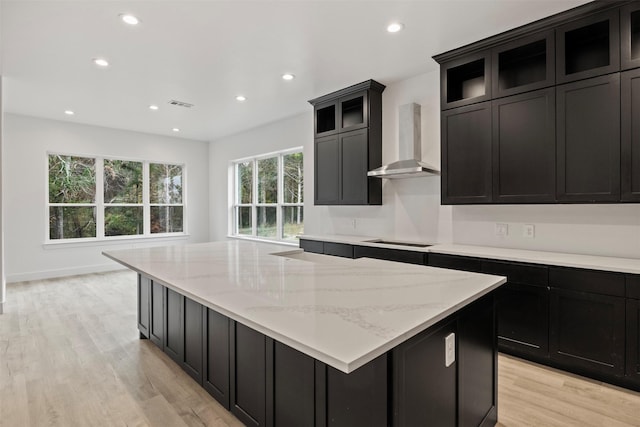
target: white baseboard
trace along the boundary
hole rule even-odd
[[[124,267],[115,263],[111,263],[109,264],[103,264],[60,269],[12,274],[8,274],[6,278],[6,283],[12,283],[28,281],[39,280],[76,275],[96,273],[127,269]]]

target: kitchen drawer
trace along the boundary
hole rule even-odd
[[[548,286],[549,279],[548,276],[548,269],[546,266],[529,264],[498,261],[482,261],[482,272],[484,273],[502,276],[506,276],[509,283],[531,285],[544,287]]]
[[[324,242],[319,241],[311,240],[300,239],[299,243],[299,247],[303,249],[306,253],[307,252],[322,254],[324,253]]]
[[[640,299],[640,275],[635,275],[628,274],[626,277],[626,294],[627,298]]]
[[[551,267],[549,273],[549,283],[551,287],[582,292],[605,295],[625,297],[625,278],[624,274],[592,270],[556,267]]]
[[[430,253],[428,259],[428,266],[475,272],[480,272],[482,269],[482,261],[476,258],[453,255],[449,255],[434,253]]]
[[[324,254],[349,258],[353,258],[353,246],[349,244],[326,242],[324,244]]]
[[[356,246],[354,248],[354,258],[360,258],[364,257],[400,262],[422,265],[426,265],[426,253],[422,252],[397,249],[375,247],[363,246]]]

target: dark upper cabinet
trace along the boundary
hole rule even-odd
[[[638,113],[640,110],[640,69],[637,69],[621,73],[621,146],[621,189],[622,193],[621,197],[623,201],[629,201],[640,202],[640,117]]]
[[[380,179],[367,177],[367,172],[382,165],[382,92],[386,86],[370,80],[309,101],[314,107],[314,179],[314,205],[378,205],[382,203],[382,183]]]
[[[338,134],[332,136],[316,139],[314,146],[314,166],[315,176],[314,185],[315,189],[314,194],[314,201],[316,205],[329,204],[339,204],[340,198],[341,177],[339,172],[341,169],[340,146]]]
[[[621,67],[623,70],[640,67],[640,3],[636,1],[625,6],[620,9],[620,31],[621,37],[620,41],[621,57]]]
[[[441,157],[442,163],[442,204],[459,204],[488,203],[492,201],[491,126],[491,102],[484,102],[441,112],[442,123],[441,128],[442,136]]]
[[[138,329],[141,335],[146,338],[149,338],[150,323],[151,317],[150,311],[151,303],[151,280],[147,277],[138,274],[138,308],[137,312],[138,322]]]
[[[613,9],[571,22],[556,28],[556,63],[557,67],[556,80],[558,84],[597,76],[618,71],[620,68],[619,9]]]
[[[489,100],[491,96],[491,55],[490,51],[484,51],[442,64],[440,68],[441,78],[441,109],[448,109]]]
[[[620,201],[620,75],[617,73],[557,86],[557,197],[559,201],[570,202]]]
[[[482,261],[482,272],[507,277],[507,282],[496,291],[496,308],[498,327],[498,342],[500,350],[521,356],[539,358],[547,358],[549,349],[549,303],[548,270],[546,266],[497,261]]]
[[[598,271],[553,267],[549,271],[549,280],[551,288],[550,313],[550,355],[551,359],[575,371],[599,375],[621,377],[624,372],[625,336],[625,278],[623,274]]]
[[[555,48],[553,31],[546,31],[509,42],[492,49],[492,98],[497,98],[552,86],[555,84]]]
[[[556,159],[555,128],[555,88],[550,88],[494,100],[492,105],[493,123],[493,141],[492,145],[493,157],[493,201],[503,203],[535,203],[555,201],[555,164]]]

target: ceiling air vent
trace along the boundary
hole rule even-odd
[[[168,102],[170,105],[179,106],[177,107],[191,108],[195,105],[193,104],[192,104],[176,100],[171,100]]]

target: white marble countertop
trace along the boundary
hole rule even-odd
[[[329,235],[325,236],[313,235],[304,235],[299,238],[311,240],[323,241],[408,250],[412,251],[429,252],[510,261],[599,270],[636,274],[640,274],[640,259],[597,256],[551,252],[467,245],[449,244],[436,244],[425,247],[416,247],[392,245],[377,243],[371,240],[381,240],[374,237],[341,235]]]
[[[363,258],[355,260],[308,253],[271,244],[234,240],[221,242],[111,251],[103,252],[106,256],[173,289],[194,300],[337,369],[348,373],[370,361],[506,282],[503,277],[472,273]]]

